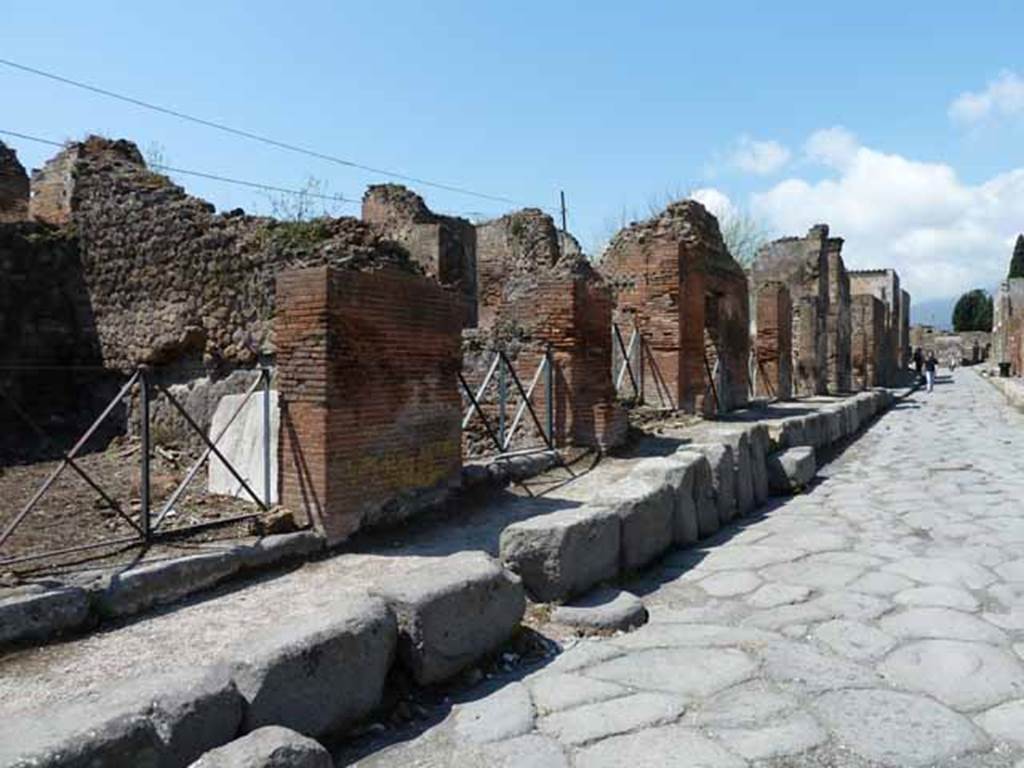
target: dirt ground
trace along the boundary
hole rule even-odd
[[[83,566],[106,566],[138,559],[142,547],[137,543],[106,543],[138,535],[130,520],[140,525],[141,443],[134,437],[115,438],[104,450],[79,456],[75,461],[119,506],[125,517],[116,510],[72,468],[68,466],[0,549],[0,583],[8,584],[28,575],[35,577]],[[260,512],[260,508],[250,501],[207,493],[207,467],[205,463],[157,530],[169,532]],[[0,467],[0,531],[5,530],[60,463],[56,460]],[[198,456],[185,451],[157,445],[151,456],[151,520],[155,520],[163,506]],[[175,548],[204,541],[234,538],[250,534],[258,523],[241,520],[174,536],[174,542],[161,542],[148,549]],[[4,562],[75,546],[104,544],[89,550],[14,563]]]

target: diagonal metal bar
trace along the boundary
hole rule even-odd
[[[634,389],[635,396],[639,397],[640,389],[630,361],[634,341],[639,332],[635,327],[630,338],[630,344],[628,350],[623,340],[618,324],[613,324],[614,335],[623,355],[623,370],[628,372],[631,383]],[[616,385],[616,391],[621,384],[622,371],[620,371]]]
[[[546,433],[519,378],[510,362],[504,352],[500,351],[501,356],[513,378],[513,381],[521,396],[538,430],[544,438],[548,448],[553,450],[554,446],[552,440]]]
[[[537,369],[526,392],[526,396],[519,405],[507,435],[505,442],[505,450],[507,450],[517,430],[522,418],[526,411],[527,404],[530,400],[542,374],[548,364],[548,357],[545,355]]]
[[[54,481],[66,465],[79,475],[106,503],[110,507],[142,536],[142,529],[110,494],[101,486],[67,453],[60,449],[38,424],[12,399],[4,392],[0,390],[0,395],[5,399],[17,415],[40,437],[44,444],[60,452],[63,459],[62,465],[57,468],[54,474]],[[5,532],[4,536],[0,538],[0,545],[4,542],[9,534]],[[44,489],[35,503],[46,493]]]
[[[165,394],[172,405],[182,416],[186,422],[200,437],[215,456],[223,462],[226,467],[260,508],[266,510],[267,506],[238,473],[231,463],[227,460],[216,446],[176,399],[163,384],[157,384],[158,388]]]
[[[462,386],[470,400],[472,408],[480,417],[490,438],[500,452],[504,450],[501,442],[491,425],[489,420],[481,408],[478,400],[470,387],[466,381],[461,371],[458,371],[458,377]]]
[[[139,377],[137,370],[76,443],[69,452],[63,454],[63,460],[47,478],[37,491],[0,535],[0,546],[2,546],[67,467],[71,466],[95,490],[101,494],[106,502],[141,534],[140,528],[105,491],[101,488],[74,462],[74,458],[120,401],[130,390]],[[0,394],[13,406],[15,411],[49,442],[50,438],[20,409],[6,393],[0,390]]]
[[[498,366],[499,356],[495,354],[490,367],[475,395],[475,401],[472,393],[464,381],[463,384],[466,389],[467,393],[470,397],[471,401],[477,402],[481,399],[492,379]],[[462,430],[466,429],[471,419],[475,409],[471,404],[464,417],[462,424]]]
[[[199,470],[214,450],[208,446],[201,455],[193,464],[185,476],[165,503],[150,529],[155,531],[175,505],[192,481]],[[214,436],[213,443],[217,444],[243,409],[251,396],[262,381],[262,376],[254,381],[246,391],[241,401],[218,434]]]

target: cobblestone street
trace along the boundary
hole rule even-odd
[[[1024,453],[1024,416],[1011,409],[993,387],[971,371],[960,370],[952,381],[944,370],[932,395],[919,391],[897,405],[830,466],[813,489],[726,530],[704,548],[674,551],[659,566],[628,585],[650,610],[650,623],[633,633],[577,643],[548,664],[454,709],[444,721],[414,740],[377,752],[357,764],[367,766],[666,766],[823,765],[846,766],[1024,766]]]

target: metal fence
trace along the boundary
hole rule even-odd
[[[0,551],[18,529],[39,512],[39,504],[66,470],[71,469],[101,498],[102,502],[134,530],[132,535],[9,557],[0,557],[0,567],[120,544],[149,544],[162,538],[253,518],[270,509],[272,488],[271,467],[271,370],[263,367],[216,435],[209,436],[164,383],[160,382],[149,368],[141,367],[135,370],[98,416],[67,451],[61,450],[45,429],[0,386],[0,397],[43,444],[55,449],[61,457],[60,462],[0,533]],[[139,512],[134,516],[80,464],[80,454],[100,428],[124,400],[138,396],[140,455],[139,467]],[[160,507],[152,502],[152,462],[155,446],[151,438],[152,404],[161,396],[201,440],[205,448]],[[212,457],[216,457],[237,481],[241,490],[259,507],[260,511],[168,529],[165,524],[202,467]],[[258,494],[222,452],[218,444],[250,400],[262,389],[262,431],[263,495]],[[37,368],[0,368],[0,372],[12,373],[45,370]]]
[[[528,414],[543,442],[544,447],[552,451],[555,447],[554,424],[554,363],[550,347],[547,347],[526,388],[505,351],[501,349],[495,351],[482,382],[474,391],[460,370],[458,376],[463,393],[469,404],[462,420],[462,430],[467,430],[476,417],[481,421],[489,440],[500,455],[509,452],[515,438]],[[544,422],[539,417],[533,401],[538,386],[542,379],[544,383]],[[492,388],[496,389],[493,421],[485,407],[488,393]],[[510,408],[515,408],[510,422],[508,417]]]

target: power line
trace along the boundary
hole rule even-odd
[[[157,163],[148,164],[148,167],[166,172],[186,175],[238,185],[263,191],[277,192],[349,204],[359,204],[361,201],[339,195],[328,195],[276,186],[259,182],[237,179],[207,172],[184,169]],[[0,134],[11,136],[26,140],[62,148],[66,147],[65,143],[0,128]]]
[[[0,64],[58,82],[190,122],[289,151],[302,154],[344,166],[403,181],[484,199],[516,205],[527,205],[507,197],[478,192],[465,188],[428,180],[355,162],[331,155],[195,116],[52,73],[0,58]]]

